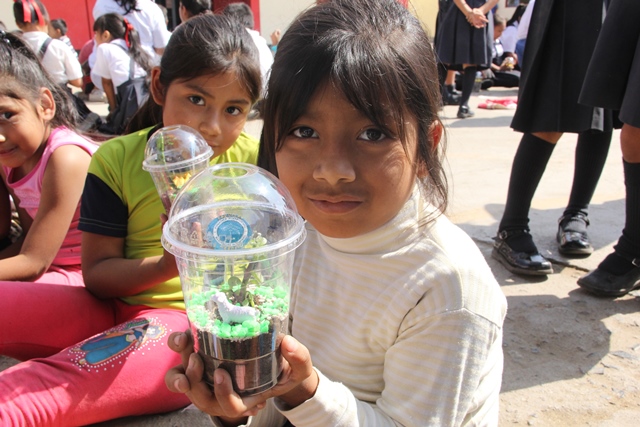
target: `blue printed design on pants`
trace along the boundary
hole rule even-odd
[[[142,350],[149,342],[161,340],[166,335],[167,327],[158,323],[156,319],[143,318],[124,323],[87,340],[69,349],[70,353],[74,355],[73,359],[78,366],[88,370],[106,367],[115,363],[121,363],[128,355],[137,350]]]

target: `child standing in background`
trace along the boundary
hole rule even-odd
[[[28,45],[14,35],[0,32],[0,77],[0,220],[0,239],[7,239],[11,220],[11,198],[16,202],[23,233],[22,237],[0,251],[0,281],[30,281],[83,286],[80,262],[80,233],[77,229],[80,211],[79,202],[91,156],[97,146],[74,132],[76,117],[71,103],[60,87],[51,80]],[[11,302],[9,287],[17,286],[0,282],[1,291]]]
[[[179,356],[166,347],[166,337],[173,331],[186,329],[188,325],[175,259],[164,251],[161,244],[161,216],[164,208],[150,175],[141,168],[147,139],[161,123],[187,125],[199,130],[221,159],[231,150],[241,162],[257,158],[257,141],[253,140],[253,152],[241,153],[234,148],[252,105],[260,94],[260,72],[255,48],[247,32],[224,17],[208,14],[190,20],[178,28],[168,44],[160,65],[152,73],[152,94],[161,119],[144,130],[103,143],[92,158],[82,198],[82,208],[79,228],[83,231],[82,258],[86,288],[29,285],[17,298],[0,298],[0,353],[26,361],[0,373],[0,424],[50,426],[92,424],[119,417],[166,412],[187,406],[188,397],[171,393],[163,384],[164,373],[179,361]],[[9,307],[20,307],[20,311],[13,309],[12,317],[4,317]],[[13,353],[6,352],[9,342]],[[6,334],[12,341],[3,342]]]
[[[146,51],[142,49],[137,32],[129,22],[119,14],[110,13],[101,16],[95,22],[93,26],[97,48],[96,62],[91,70],[91,77],[94,85],[105,93],[109,104],[109,112],[106,125],[100,128],[104,133],[115,134],[122,134],[129,120],[146,100],[148,96],[147,76],[151,73],[152,59]]]
[[[290,335],[282,339],[283,370],[277,386],[261,394],[242,398],[233,392],[231,379],[224,369],[215,370],[213,391],[202,379],[203,362],[193,350],[190,334],[173,333],[168,340],[169,346],[182,354],[183,364],[169,371],[165,379],[170,390],[186,394],[196,406],[214,416],[214,425],[278,427],[287,423],[297,426],[497,426],[503,361],[502,327],[506,309],[506,300],[478,248],[467,235],[443,216],[448,196],[443,161],[442,125],[438,117],[440,96],[434,51],[419,21],[396,0],[335,0],[312,7],[296,18],[279,43],[265,101],[260,164],[277,175],[291,193],[301,215],[307,222],[307,239],[295,254],[290,313]]]

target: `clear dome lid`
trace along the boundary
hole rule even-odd
[[[145,150],[145,158],[143,162],[143,169],[150,172],[157,172],[169,170],[190,168],[194,164],[210,159],[214,154],[212,149],[198,132],[192,128],[184,125],[175,125],[161,128],[152,134],[147,142]]]
[[[306,236],[304,221],[298,213],[294,202],[288,190],[274,175],[254,165],[242,163],[226,163],[210,166],[190,179],[178,193],[171,208],[168,220],[163,229],[162,243],[165,248],[177,257],[195,261],[224,257],[247,257],[258,256],[270,258],[286,254],[300,245]]]

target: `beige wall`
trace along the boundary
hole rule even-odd
[[[261,0],[260,5],[261,35],[270,42],[270,34],[276,29],[285,30],[298,13],[315,4],[315,0]],[[437,12],[438,4],[438,0],[409,0],[410,5],[409,9],[425,23],[425,27],[431,36],[435,27],[435,19]]]
[[[435,23],[438,10],[438,0],[409,0],[409,10],[422,22],[425,29],[431,38],[433,37],[435,32]]]
[[[261,34],[270,44],[270,34],[276,29],[280,29],[283,33],[298,13],[314,4],[316,0],[260,0],[260,14]]]
[[[0,0],[0,19],[10,31],[17,29],[15,24],[15,20],[13,14],[13,1],[9,0]]]

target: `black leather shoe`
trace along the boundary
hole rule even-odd
[[[494,247],[492,253],[492,257],[497,260],[508,270],[514,273],[525,275],[532,275],[537,276],[551,274],[553,273],[551,263],[536,251],[532,253],[515,251],[506,242],[507,238],[515,233],[528,233],[523,230],[521,231],[510,232],[502,231],[494,238]]]
[[[597,296],[606,297],[620,297],[636,289],[640,289],[640,260],[636,259],[633,263],[637,266],[623,275],[617,276],[601,269],[597,268],[585,276],[581,277],[577,282],[579,286]]]
[[[568,224],[573,221],[582,221],[585,225],[585,229],[591,224],[587,216],[581,213],[572,213],[562,216],[558,221],[558,229],[556,238],[559,245],[558,251],[564,255],[579,255],[583,256],[593,254],[593,248],[586,232],[572,231],[568,230]]]
[[[459,97],[461,94],[462,93],[457,90],[456,91],[455,85],[446,85],[446,88],[447,92],[451,94]]]
[[[460,97],[457,95],[452,94],[448,92],[447,91],[443,97],[443,104],[446,105],[459,105],[460,101]]]
[[[469,106],[463,105],[461,106],[460,106],[457,113],[457,117],[461,119],[472,117],[476,114],[468,107]]]

